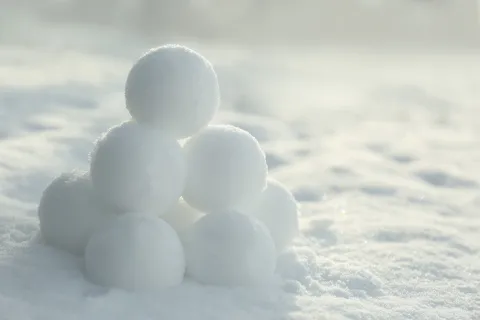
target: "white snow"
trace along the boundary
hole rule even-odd
[[[90,178],[88,172],[74,172],[64,173],[54,179],[44,192],[40,201],[38,212],[39,216],[40,228],[43,240],[50,245],[67,251],[74,254],[83,254],[88,241],[93,233],[106,224],[110,223],[116,216],[115,212],[96,198],[93,192]]]
[[[227,211],[234,208],[241,203],[245,203],[254,198],[265,188],[268,171],[264,152],[256,139],[246,131],[231,125],[211,125],[206,128],[188,140],[183,147],[185,152],[188,173],[183,198],[189,205],[206,213]]]
[[[88,244],[85,251],[85,267],[88,277],[95,283],[109,287],[114,287],[141,292],[159,290],[178,285],[182,282],[185,272],[186,263],[183,247],[178,236],[169,224],[157,217],[147,214],[128,213],[118,217],[115,221],[93,235]]]
[[[193,208],[186,203],[183,199],[180,199],[178,203],[171,209],[165,214],[161,215],[161,218],[169,224],[177,233],[182,241],[184,241],[189,230],[197,220],[205,214],[198,210]]]
[[[212,65],[208,60],[198,53],[187,47],[179,45],[164,45],[149,51],[140,58],[134,65],[128,75],[125,88],[126,105],[132,116],[139,122],[152,124],[177,138],[183,138],[193,135],[210,122],[218,109],[220,101],[220,95],[217,77]]]
[[[258,199],[244,205],[245,207],[237,208],[240,212],[251,215],[261,221],[268,228],[273,239],[278,252],[283,251],[299,233],[299,224],[298,220],[299,210],[296,200],[286,186],[272,178],[267,179],[267,186],[263,192],[259,195]]]
[[[194,279],[205,284],[227,286],[252,286],[263,285],[272,280],[276,263],[275,245],[268,230],[260,221],[245,214],[231,211],[205,215],[197,221],[189,231],[185,247],[187,262],[187,274]]]
[[[138,124],[131,120],[115,126],[99,138],[91,156],[90,171],[94,190],[107,202],[124,211],[144,211],[162,214],[173,207],[183,192],[186,176],[186,166],[183,151],[177,141],[156,129]]]
[[[252,131],[264,148],[271,176],[287,185],[301,205],[300,234],[278,258],[274,282],[263,287],[231,288],[203,285],[186,278],[181,285],[151,293],[136,293],[94,285],[84,277],[84,260],[44,244],[38,239],[39,223],[36,210],[43,191],[58,174],[76,168],[87,170],[92,143],[106,129],[130,117],[124,102],[124,79],[139,53],[163,41],[132,38],[95,27],[88,28],[38,24],[30,15],[17,16],[4,9],[0,13],[0,230],[0,319],[59,320],[241,319],[266,320],[334,319],[469,320],[480,318],[480,193],[480,117],[480,61],[477,47],[457,48],[443,37],[468,39],[450,30],[467,26],[468,19],[453,19],[443,9],[444,21],[438,28],[422,28],[421,33],[442,42],[443,48],[403,48],[340,46],[245,47],[194,42],[188,43],[214,63],[223,91],[232,93],[225,98],[214,123],[227,122]],[[363,42],[362,34],[352,32],[365,25],[392,44],[396,41],[380,21],[393,21],[398,35],[405,27],[412,31],[403,40],[417,33],[418,25],[412,23],[405,2],[412,8],[422,1],[385,1],[370,12],[379,16],[363,24],[356,11],[344,11],[358,22],[343,37]],[[325,10],[296,10],[299,1],[281,2],[291,7],[293,21],[274,15],[268,28],[275,30],[274,18],[281,22],[284,30],[300,20],[311,29],[319,14],[330,19],[321,21],[323,34],[331,34],[330,24],[340,20],[327,5],[353,3],[346,0],[308,0],[323,4]],[[421,6],[438,5],[430,12],[434,16],[443,5],[465,7],[469,1],[423,1]],[[306,42],[322,44],[325,38],[305,34]],[[81,19],[77,10],[70,16],[63,16],[65,21]],[[42,0],[29,7],[46,9]],[[303,11],[309,11],[314,19],[302,19]],[[99,1],[79,2],[85,8]],[[266,41],[266,31],[254,34]],[[469,33],[478,35],[478,28]]]

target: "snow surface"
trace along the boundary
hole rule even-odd
[[[129,118],[123,99],[124,80],[133,60],[147,48],[158,43],[143,44],[116,36],[105,36],[106,43],[90,43],[91,32],[69,31],[62,29],[61,33],[26,44],[4,43],[0,49],[0,178],[0,319],[262,319],[478,319],[480,315],[480,193],[480,117],[480,60],[474,52],[370,52],[349,48],[290,49],[266,50],[193,45],[216,65],[223,92],[227,92],[217,123],[228,122],[249,130],[265,149],[272,176],[290,188],[302,206],[301,233],[290,250],[279,257],[276,280],[271,285],[255,289],[204,286],[188,280],[180,286],[155,293],[137,294],[97,286],[84,279],[81,259],[39,243],[37,236],[39,228],[36,210],[42,191],[59,172],[88,168],[88,156],[95,138],[111,126]]]

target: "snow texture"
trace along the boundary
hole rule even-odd
[[[131,211],[154,212],[158,214],[163,214],[175,205],[182,193],[185,185],[186,171],[185,158],[182,150],[177,141],[155,129],[137,124],[135,121],[128,121],[113,127],[98,140],[91,156],[90,170],[94,190],[108,203],[124,211]]]
[[[178,285],[183,281],[186,263],[183,247],[178,236],[169,224],[157,217],[147,214],[124,214],[108,225],[94,234],[88,243],[85,252],[85,267],[88,277],[95,283],[109,287],[115,287],[135,291],[154,291]]]
[[[239,208],[239,211],[253,216],[260,220],[268,228],[273,239],[278,252],[283,251],[299,233],[299,224],[298,220],[299,210],[296,200],[290,191],[282,183],[270,177],[267,181],[267,187],[259,196],[256,200],[246,204],[246,208]]]
[[[258,196],[265,187],[268,170],[264,153],[258,141],[249,133],[231,125],[211,125],[187,141],[183,147],[185,152],[188,172],[183,198],[190,205],[205,213],[221,212],[236,208],[240,203],[245,203]]]
[[[264,148],[270,176],[291,189],[303,212],[299,219],[300,234],[278,258],[274,283],[260,287],[232,288],[201,285],[186,278],[181,285],[152,293],[136,293],[94,285],[84,277],[84,260],[39,242],[38,204],[44,190],[58,174],[76,168],[87,170],[92,143],[104,130],[128,118],[123,92],[125,78],[138,52],[158,44],[95,27],[87,29],[37,24],[27,16],[14,15],[1,7],[0,62],[0,319],[42,320],[149,320],[153,319],[350,320],[471,320],[480,318],[480,117],[480,59],[477,50],[461,50],[445,42],[444,48],[404,48],[341,46],[296,47],[290,44],[280,48],[187,43],[213,61],[223,92],[230,92],[213,122],[233,124],[252,133]],[[380,1],[386,5],[373,9],[383,20],[410,25],[409,7],[447,4],[458,7],[468,1],[408,1],[408,9],[403,1]],[[451,20],[437,28],[421,30],[439,41],[452,27],[463,26],[464,19]],[[372,19],[371,28],[383,37],[395,41],[378,20]],[[339,21],[334,11],[322,10],[332,23]],[[354,3],[346,0],[314,2],[326,5]],[[306,25],[318,20],[319,10],[310,10],[315,19],[305,20]],[[360,34],[349,33],[350,38],[363,41]],[[291,10],[301,2],[284,3]],[[292,25],[278,19],[286,29]],[[354,17],[358,11],[344,11]],[[45,3],[34,1],[37,9]],[[265,40],[265,32],[257,35]],[[317,43],[326,39],[318,36]]]
[[[40,201],[38,211],[41,235],[47,244],[67,251],[73,254],[83,254],[88,241],[93,233],[106,224],[110,223],[116,216],[115,212],[104,204],[95,196],[93,192],[90,178],[88,173],[75,172],[65,173],[54,179],[44,192]]]
[[[187,47],[178,45],[164,45],[147,52],[135,63],[130,72],[126,81],[125,91],[126,105],[133,118],[142,123],[152,124],[177,138],[183,138],[193,135],[210,122],[218,109],[220,101],[220,92],[216,74],[210,62],[200,54]]]
[[[187,274],[196,280],[204,284],[228,286],[254,286],[267,283],[272,280],[275,269],[276,261],[275,246],[268,230],[261,222],[247,215],[233,211],[221,213],[208,214],[199,219],[188,232],[186,246]]]

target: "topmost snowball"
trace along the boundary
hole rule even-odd
[[[125,89],[126,106],[132,116],[137,122],[151,124],[176,138],[184,138],[194,134],[209,123],[215,115],[220,103],[220,93],[217,76],[211,63],[200,54],[187,47],[178,45],[166,45],[150,50],[145,54],[134,64],[127,77]]]

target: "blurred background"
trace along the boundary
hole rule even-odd
[[[268,45],[320,45],[343,44],[395,46],[476,47],[479,43],[478,0],[251,0],[35,0],[3,0],[0,16],[2,40],[11,40],[20,36],[27,37],[40,28],[101,28],[131,33],[138,37],[160,40],[169,39],[193,38],[224,43]]]
[[[411,139],[434,137],[441,140],[436,127],[477,132],[477,104],[480,88],[477,52],[480,46],[479,4],[477,0],[151,0],[1,0],[0,22],[0,114],[3,124],[0,128],[0,137],[27,137],[32,140],[4,140],[0,156],[12,160],[7,170],[18,188],[11,192],[16,198],[21,191],[35,205],[46,182],[59,168],[86,167],[93,140],[104,130],[129,116],[124,106],[123,92],[126,76],[132,64],[146,49],[169,42],[181,43],[196,49],[212,61],[218,74],[222,93],[222,111],[217,120],[232,123],[250,131],[268,148],[267,141],[273,146],[269,156],[271,168],[299,160],[300,141],[315,154],[317,148],[323,152],[324,142],[363,136],[366,142],[356,141],[359,145],[395,144],[395,148],[410,150],[415,154],[427,147],[413,144]],[[13,157],[20,150],[36,155],[38,182],[34,182]],[[324,169],[330,166],[326,160],[318,169],[318,192],[323,193]],[[294,185],[294,176],[284,178]],[[54,146],[53,136],[60,144]],[[335,147],[345,142],[336,141]]]

